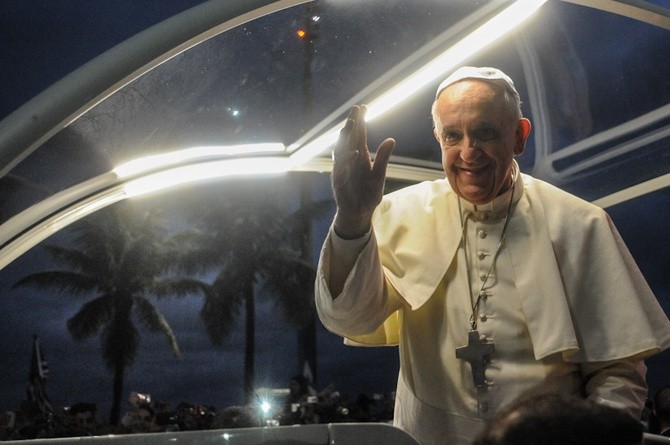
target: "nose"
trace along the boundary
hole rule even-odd
[[[464,162],[468,163],[472,163],[476,162],[481,155],[481,151],[477,146],[476,139],[472,139],[470,140],[465,140],[464,145],[460,152],[460,157]]]

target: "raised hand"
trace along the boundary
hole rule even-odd
[[[382,198],[387,166],[392,152],[395,146],[395,141],[390,138],[383,141],[378,148],[373,163],[367,144],[367,131],[364,118],[366,110],[365,106],[353,106],[333,150],[334,163],[331,178],[337,209],[334,225],[335,232],[341,237],[347,239],[354,239],[364,235],[370,229],[372,214]]]

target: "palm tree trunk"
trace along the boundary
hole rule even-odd
[[[113,393],[113,403],[110,412],[110,418],[109,422],[111,426],[117,425],[120,417],[121,406],[121,402],[123,394],[124,379],[124,375],[125,369],[122,363],[120,363],[115,366],[114,372]]]
[[[117,425],[120,418],[121,404],[123,393],[125,369],[127,365],[123,349],[118,348],[123,343],[122,339],[126,339],[131,335],[132,327],[131,321],[132,298],[128,298],[125,294],[119,293],[114,300],[115,310],[114,317],[107,341],[113,341],[113,349],[111,349],[111,362],[113,365],[114,378],[113,385],[113,402],[110,414],[110,425]]]
[[[247,283],[245,307],[246,317],[245,359],[244,387],[245,391],[245,399],[247,404],[250,404],[253,400],[255,365],[255,304],[253,283],[253,279],[249,279]]]

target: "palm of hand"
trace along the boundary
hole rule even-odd
[[[360,236],[369,230],[372,213],[381,200],[383,193],[386,171],[390,156],[395,144],[394,139],[387,139],[380,144],[373,163],[367,144],[367,131],[364,119],[365,107],[354,106],[333,150],[334,163],[332,174],[332,185],[337,206],[335,228],[340,236],[351,237]]]

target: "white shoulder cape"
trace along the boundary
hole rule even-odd
[[[509,222],[507,242],[523,312],[527,321],[536,360],[561,351],[568,362],[605,361],[633,357],[640,359],[656,353],[670,346],[670,321],[661,308],[608,215],[601,209],[542,181],[522,174],[524,190]],[[446,179],[414,185],[386,196],[376,211],[373,221],[374,233],[386,278],[413,310],[420,307],[432,296],[458,251],[460,239],[460,227],[457,200]],[[394,313],[381,328],[387,333],[386,338],[390,340],[388,333],[397,330],[398,318]]]

